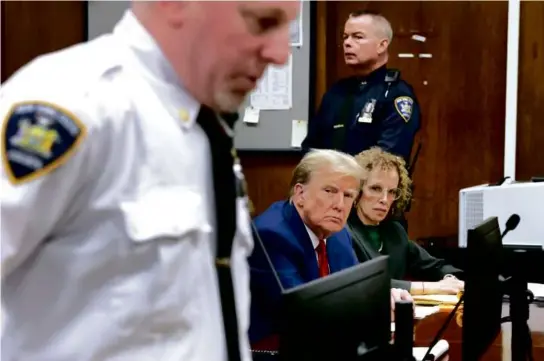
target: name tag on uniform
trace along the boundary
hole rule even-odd
[[[372,123],[372,116],[368,114],[363,114],[358,118],[358,122],[361,123]]]
[[[362,109],[358,118],[358,122],[361,123],[372,123],[372,115],[375,108],[376,100],[377,99],[371,99],[366,103]]]

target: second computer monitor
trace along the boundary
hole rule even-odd
[[[382,256],[353,267],[286,291],[283,295],[285,320],[280,337],[280,359],[292,361],[321,360],[341,361],[386,359],[383,355],[388,352],[391,316],[390,301],[390,277],[388,271],[388,256]]]
[[[502,299],[503,292],[500,277],[500,272],[502,264],[502,239],[497,217],[490,217],[476,227],[468,231],[467,246],[467,260],[466,264],[462,330],[463,346],[463,361],[478,361],[499,334],[501,329]]]

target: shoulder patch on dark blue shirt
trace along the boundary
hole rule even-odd
[[[400,96],[395,99],[394,102],[395,107],[400,116],[407,122],[410,120],[412,113],[413,108],[413,104],[414,102],[412,98],[407,96]]]
[[[44,102],[25,102],[15,103],[5,117],[2,126],[2,161],[9,180],[13,184],[19,184],[36,179],[49,173],[67,161],[81,143],[86,134],[86,129],[83,123],[72,113],[56,105]]]

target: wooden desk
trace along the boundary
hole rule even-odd
[[[540,308],[535,305],[531,305],[530,310],[530,318],[528,323],[532,333],[533,349],[533,359],[536,361],[544,361],[544,308]],[[415,346],[422,346],[427,347],[447,317],[448,313],[446,310],[432,315],[418,322],[415,328]],[[510,324],[503,324],[501,333],[483,356],[481,361],[510,361],[511,338],[510,340]],[[462,361],[462,330],[454,319],[450,324],[443,337],[449,343],[450,347],[448,354],[441,360],[448,361]],[[509,314],[508,304],[503,304],[503,317]],[[503,359],[503,351],[505,355]]]

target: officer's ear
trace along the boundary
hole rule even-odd
[[[389,45],[389,40],[385,38],[381,40],[380,41],[378,44],[377,51],[378,55],[381,55],[388,51],[387,50]]]

